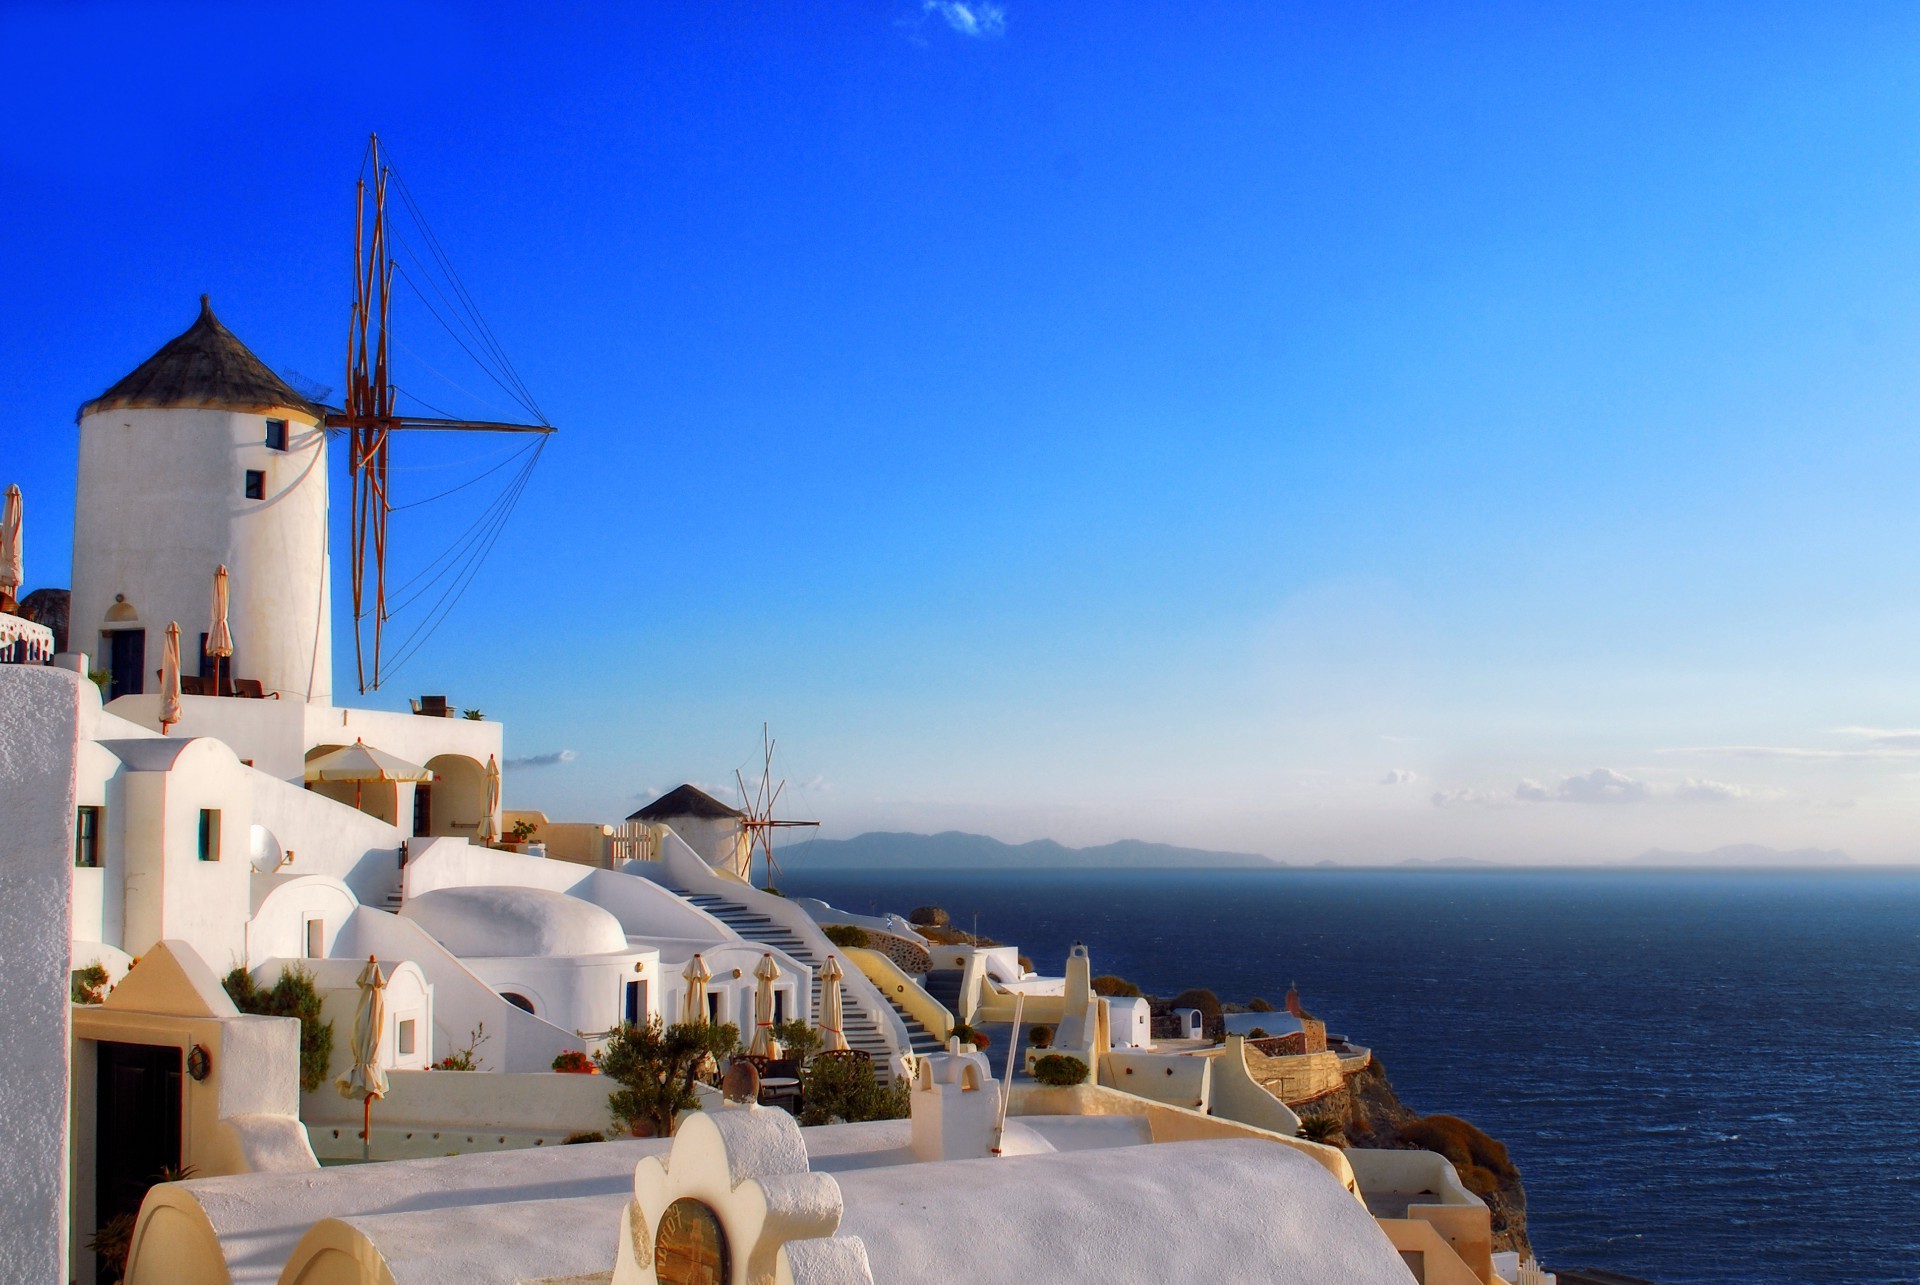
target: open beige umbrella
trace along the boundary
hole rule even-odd
[[[490,755],[486,775],[487,788],[485,816],[482,823],[481,836],[483,842],[492,843],[498,840],[500,831],[498,819],[501,801],[501,774],[496,756]]]
[[[781,969],[768,951],[755,967],[753,975],[756,979],[754,1002],[755,1028],[748,1051],[752,1055],[779,1057],[780,1049],[772,1034],[774,999],[773,984],[782,974]]]
[[[205,655],[214,659],[214,694],[221,694],[220,677],[220,660],[232,656],[234,648],[229,625],[229,575],[227,567],[223,564],[216,569],[213,582],[212,610],[209,630],[204,647]]]
[[[343,1097],[363,1100],[363,1159],[370,1159],[370,1123],[371,1101],[384,1096],[389,1088],[388,1076],[379,1061],[379,1050],[385,1023],[385,988],[387,983],[372,955],[357,979],[359,997],[354,1018],[351,1042],[352,1064],[346,1074],[335,1081]]]
[[[23,561],[23,507],[22,494],[17,484],[10,484],[6,490],[4,500],[0,505],[0,610],[10,610],[24,582]]]
[[[843,1006],[841,988],[844,973],[835,955],[829,955],[820,969],[821,995],[820,1027],[826,1050],[845,1050],[849,1047],[843,1032]]]
[[[683,973],[683,977],[687,984],[681,1019],[683,1023],[704,1024],[707,1020],[707,985],[712,975],[699,952],[695,952]]]
[[[161,689],[161,701],[158,718],[164,734],[169,734],[170,726],[182,720],[183,714],[181,695],[180,656],[180,628],[177,622],[170,622],[166,631],[160,677]]]
[[[369,781],[400,782],[431,782],[435,774],[428,769],[356,740],[355,745],[338,748],[309,761],[305,769],[305,780],[310,783],[326,781],[343,781],[356,783],[356,808],[360,800],[360,786]]]

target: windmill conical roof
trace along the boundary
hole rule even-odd
[[[727,818],[744,817],[744,813],[719,801],[691,784],[683,784],[630,815],[627,820],[651,821],[666,820],[679,817]]]
[[[211,309],[209,296],[202,295],[200,315],[186,331],[168,342],[138,367],[81,408],[80,415],[121,408],[202,408],[249,411],[284,408],[322,419],[325,413],[281,379],[218,320]]]

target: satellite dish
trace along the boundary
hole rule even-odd
[[[258,873],[270,873],[278,869],[284,862],[284,855],[280,844],[272,833],[259,824],[253,824],[250,828],[249,840],[251,868]]]

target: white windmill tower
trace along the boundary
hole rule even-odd
[[[331,695],[331,620],[327,547],[328,447],[324,410],[285,383],[221,323],[203,294],[199,316],[189,328],[81,409],[69,646],[94,653],[112,676],[110,696],[151,688],[161,634],[172,620],[190,627],[208,621],[213,571],[224,563],[231,572],[230,618],[236,645],[231,670],[291,699],[326,701]]]

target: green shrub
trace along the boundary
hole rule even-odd
[[[907,1118],[910,1114],[910,1087],[903,1081],[886,1088],[879,1084],[869,1059],[849,1057],[830,1057],[813,1059],[803,1074],[801,1126],[813,1126],[837,1121],[852,1122]]]
[[[1314,1142],[1330,1145],[1342,1145],[1345,1137],[1345,1126],[1339,1118],[1329,1115],[1316,1115],[1302,1118],[1298,1136]]]
[[[475,1029],[471,1030],[468,1045],[431,1064],[429,1070],[444,1071],[475,1072],[481,1069],[482,1060],[477,1053],[478,1047],[489,1039],[484,1030],[484,1023],[480,1023]]]
[[[1170,1006],[1175,1009],[1189,1008],[1199,1010],[1206,1024],[1211,1025],[1219,1020],[1222,1015],[1221,1003],[1218,998],[1212,991],[1202,988],[1193,988],[1182,992],[1172,999]]]
[[[1030,1074],[1039,1084],[1056,1087],[1071,1087],[1085,1082],[1089,1074],[1089,1066],[1078,1058],[1060,1054],[1048,1054],[1035,1060]]]
[[[1269,1038],[1269,1034],[1262,1027],[1254,1027],[1247,1033],[1246,1038],[1250,1040],[1256,1040]]]
[[[1275,1011],[1272,1005],[1262,997],[1255,997],[1249,1001],[1247,1008],[1249,1012],[1270,1012]]]
[[[71,999],[73,1004],[98,1005],[104,1001],[104,989],[110,976],[102,964],[96,962],[71,973]]]
[[[1454,1165],[1471,1190],[1473,1181],[1486,1181],[1471,1173],[1478,1168],[1488,1175],[1495,1185],[1518,1176],[1505,1146],[1464,1120],[1448,1115],[1431,1115],[1402,1127],[1398,1135],[1401,1142],[1443,1155]]]
[[[731,1024],[682,1023],[667,1027],[657,1015],[643,1025],[624,1024],[616,1029],[606,1045],[594,1055],[601,1072],[622,1087],[608,1097],[613,1118],[627,1128],[648,1127],[657,1138],[671,1136],[675,1118],[681,1111],[698,1109],[700,1102],[692,1087],[702,1061],[709,1056],[718,1061],[738,1047],[739,1031]]]
[[[824,925],[822,932],[834,946],[846,949],[871,949],[873,944],[871,934],[865,929],[856,925],[836,925]]]
[[[1031,1048],[1044,1049],[1050,1047],[1055,1033],[1051,1027],[1043,1025],[1036,1025],[1028,1032],[1028,1042]]]
[[[965,1044],[970,1043],[980,1050],[984,1050],[990,1046],[990,1037],[987,1033],[979,1031],[967,1023],[957,1022],[951,1029],[950,1034]]]
[[[771,1037],[782,1046],[787,1056],[804,1061],[820,1050],[824,1041],[821,1033],[804,1020],[795,1019],[773,1025],[770,1030]]]
[[[572,1133],[563,1139],[561,1145],[572,1145],[603,1142],[607,1140],[606,1135],[599,1131],[582,1131]]]
[[[322,1021],[322,1004],[310,972],[298,964],[285,967],[271,989],[260,990],[247,970],[236,966],[223,980],[223,986],[238,1009],[249,1014],[297,1018],[300,1023],[300,1084],[303,1092],[315,1093],[325,1081],[332,1057],[334,1033],[332,1021]]]
[[[1103,975],[1092,978],[1090,985],[1095,994],[1106,997],[1139,997],[1142,991],[1134,984],[1116,975]]]

